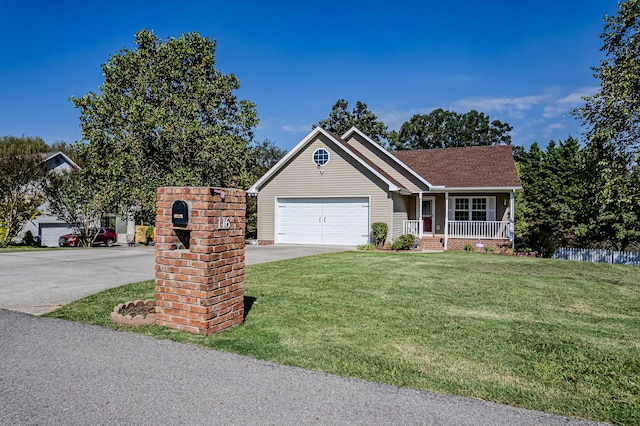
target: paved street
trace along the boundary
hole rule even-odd
[[[38,317],[0,309],[0,425],[211,425],[458,425],[550,425],[574,426],[594,424],[586,421],[515,408],[478,400],[448,396],[351,379],[271,363],[128,332],[123,332],[56,319]]]

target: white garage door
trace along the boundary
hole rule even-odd
[[[73,232],[67,225],[61,224],[40,224],[41,246],[50,247],[58,247],[59,237],[63,235],[68,234]]]
[[[369,240],[369,203],[368,198],[346,198],[278,199],[277,208],[277,243],[304,244],[344,245],[352,245],[367,244]]]

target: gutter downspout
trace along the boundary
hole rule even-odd
[[[448,215],[449,209],[449,196],[448,192],[445,192],[445,211],[444,232],[444,250],[448,250],[448,223],[449,219]]]

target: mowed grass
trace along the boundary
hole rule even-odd
[[[207,337],[151,326],[130,330],[299,367],[401,386],[483,399],[520,407],[622,424],[640,424],[640,269],[624,266],[453,252],[433,254],[346,252],[250,266],[245,271],[245,295],[249,309],[244,325]],[[108,316],[117,302],[154,297],[153,280],[117,288],[71,303],[50,315],[115,328]]]

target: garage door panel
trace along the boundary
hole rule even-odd
[[[282,243],[344,245],[355,245],[369,243],[369,207],[368,198],[324,198],[302,199],[278,199],[278,217],[277,221],[278,237],[277,242]]]
[[[62,224],[40,224],[41,245],[47,247],[57,247],[59,242],[59,237],[63,235],[73,233],[72,229],[66,225]]]

